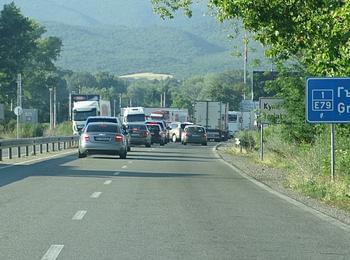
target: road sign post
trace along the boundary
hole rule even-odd
[[[310,123],[324,123],[331,124],[330,130],[331,134],[331,154],[330,152],[331,160],[331,180],[334,181],[335,177],[335,166],[334,143],[334,124],[339,123],[350,123],[350,78],[308,78],[306,86],[306,120]]]

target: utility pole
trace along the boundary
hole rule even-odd
[[[248,52],[248,40],[246,31],[245,30],[244,41],[244,84],[248,83],[247,82],[247,68]]]
[[[56,128],[57,112],[57,102],[56,97],[57,97],[56,93],[57,95],[56,91],[56,87],[53,87],[53,106],[54,104],[53,113],[53,128]]]
[[[22,80],[20,72],[17,76],[17,107],[20,107],[22,110]],[[18,112],[17,115],[17,138],[18,140],[20,133],[19,135],[20,125],[20,112]]]
[[[116,100],[114,97],[113,104],[113,116],[116,117]]]
[[[121,111],[122,107],[122,93],[120,93],[119,98],[119,110],[120,108],[119,112],[120,116],[122,116],[121,112],[123,111]]]
[[[53,91],[52,87],[49,87],[49,91],[50,103],[49,107],[51,108],[49,108],[50,114],[50,130],[54,129],[53,128],[53,106],[52,102],[53,100],[52,95],[52,91]]]

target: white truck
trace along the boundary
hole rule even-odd
[[[112,116],[111,109],[111,104],[109,100],[100,100],[100,116]]]
[[[122,120],[123,124],[126,124],[132,122],[145,122],[146,120],[146,116],[143,107],[127,107],[122,109]]]
[[[75,135],[79,134],[82,129],[84,128],[86,119],[90,116],[96,116],[100,115],[100,108],[99,101],[93,100],[91,101],[79,101],[73,102],[72,113],[72,122],[73,134]]]
[[[196,101],[194,105],[194,123],[204,126],[207,130],[208,140],[223,141],[227,140],[228,136],[228,104],[222,102],[216,101]]]
[[[228,126],[229,136],[232,138],[235,134],[237,132],[241,129],[241,112],[237,111],[228,111]]]

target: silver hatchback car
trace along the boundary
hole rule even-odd
[[[82,158],[92,154],[102,154],[119,155],[120,159],[125,159],[127,155],[127,145],[125,136],[122,134],[120,125],[115,123],[103,122],[91,122],[85,127],[83,132],[80,137],[78,152],[78,157]]]

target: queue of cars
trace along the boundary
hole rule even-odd
[[[80,134],[80,138],[78,152],[78,157],[81,158],[94,154],[107,154],[118,155],[121,159],[125,159],[132,146],[137,145],[143,145],[146,147],[151,147],[151,145],[156,143],[162,146],[171,141],[176,142],[180,141],[184,145],[191,143],[197,143],[206,146],[209,139],[207,130],[203,126],[194,124],[190,122],[175,122],[171,123],[167,126],[165,122],[161,120],[151,120],[143,122],[131,122],[126,125],[121,124],[120,120],[116,117],[94,116],[88,118]]]

